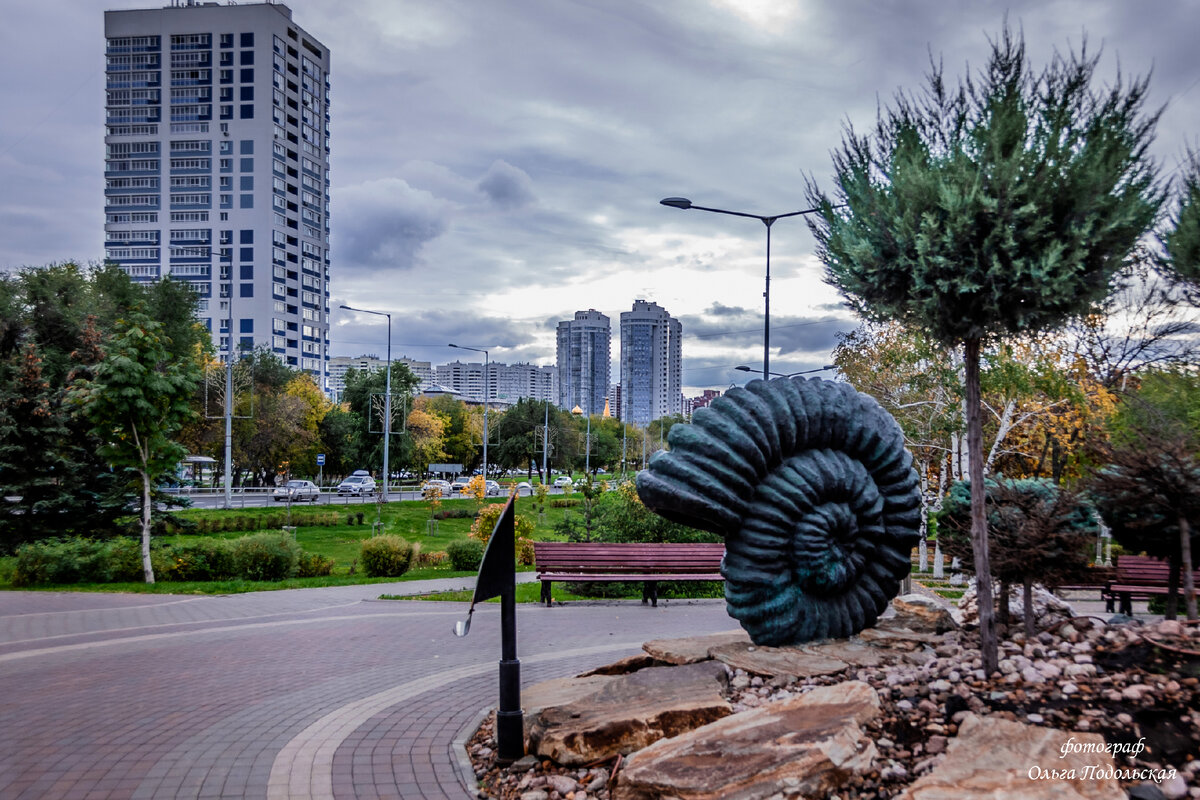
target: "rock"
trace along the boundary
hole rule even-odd
[[[540,759],[531,754],[528,754],[509,765],[508,770],[513,773],[525,772],[536,767],[540,764]]]
[[[850,775],[868,770],[877,751],[859,725],[880,714],[880,702],[874,690],[864,682],[850,680],[730,717],[670,739],[664,739],[633,755],[625,763],[612,796],[613,800],[646,800],[669,797],[685,800],[714,800],[718,798],[767,798],[778,792],[822,798],[845,782]]]
[[[547,792],[540,790],[532,790],[523,793],[519,796],[521,800],[548,800],[549,796]]]
[[[523,718],[526,739],[530,736],[532,725],[539,712],[546,708],[566,705],[595,693],[609,683],[617,679],[617,676],[603,675],[587,675],[589,676],[567,677],[547,680],[521,690],[521,704],[524,714]]]
[[[1184,626],[1177,620],[1162,620],[1157,625],[1157,633],[1161,636],[1178,637],[1184,635]]]
[[[1189,788],[1186,780],[1180,775],[1176,774],[1175,776],[1160,783],[1159,789],[1167,800],[1178,800],[1188,796]]]
[[[548,788],[559,793],[564,796],[569,792],[574,792],[578,785],[577,781],[567,775],[551,774],[546,777],[546,784]]]
[[[1132,800],[1166,800],[1165,796],[1159,788],[1155,784],[1148,782],[1143,782],[1130,788],[1127,796]]]
[[[891,628],[895,626],[921,633],[941,633],[959,628],[951,615],[949,609],[934,599],[919,594],[908,594],[892,599],[891,606],[896,612],[894,617],[880,621],[887,623],[879,627]]]
[[[990,717],[985,719],[972,714],[963,720],[957,737],[950,742],[941,762],[930,772],[916,780],[899,796],[900,800],[1051,800],[1108,800],[1124,796],[1117,780],[1084,773],[1084,768],[1095,765],[1104,771],[1114,767],[1112,756],[1102,750],[1105,740],[1099,734],[1073,733],[1074,744],[1100,749],[1100,752],[1062,752],[1065,739],[1062,731]],[[1043,773],[1050,770],[1075,771],[1075,779],[1046,778]]]
[[[1034,585],[1033,590],[1033,614],[1037,627],[1045,628],[1062,621],[1076,617],[1073,608],[1063,600],[1039,585]],[[956,606],[964,624],[978,623],[977,590],[973,579]],[[1015,625],[1023,621],[1023,588],[1019,585],[1011,587],[1009,604],[1011,621]],[[998,605],[1000,595],[998,583],[993,588],[993,597]]]
[[[709,651],[712,647],[736,642],[750,643],[749,635],[743,630],[731,631],[703,636],[656,640],[645,642],[642,646],[644,651],[653,658],[668,664],[681,665],[710,660]]]
[[[674,736],[731,714],[733,709],[724,698],[723,690],[727,677],[725,666],[716,662],[703,662],[675,667],[651,667],[628,675],[611,678],[596,691],[566,704],[546,707],[533,716],[528,728],[531,751],[564,765],[580,765],[599,761],[638,750],[661,738]]]
[[[846,670],[849,665],[845,661],[827,656],[806,652],[803,647],[780,647],[754,646],[747,641],[730,643],[713,647],[710,651],[713,657],[733,668],[757,675],[790,675],[800,677],[833,674]]]
[[[581,673],[578,677],[582,678],[600,675],[602,676],[627,674],[651,666],[659,666],[663,664],[649,655],[640,654],[621,659],[611,664],[600,667],[587,672]]]
[[[936,646],[942,644],[942,637],[935,634],[918,632],[896,627],[878,627],[865,629],[857,634],[856,638],[868,644],[906,650],[913,650],[918,649],[923,645]]]

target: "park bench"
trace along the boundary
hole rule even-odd
[[[1108,586],[1116,580],[1116,570],[1112,567],[1091,566],[1086,569],[1072,581],[1058,584],[1053,587],[1055,592],[1074,591],[1095,591],[1099,592],[1101,599],[1105,599],[1105,592]]]
[[[1116,576],[1102,591],[1102,599],[1106,601],[1106,610],[1111,613],[1115,602],[1119,602],[1119,613],[1132,615],[1132,600],[1167,595],[1170,567],[1166,560],[1145,556],[1120,555],[1116,560]],[[1193,571],[1193,578],[1195,585],[1200,586],[1200,569]],[[1182,580],[1179,592],[1182,596]]]
[[[608,543],[586,542],[534,542],[537,578],[541,583],[541,600],[551,605],[551,584],[556,581],[571,582],[643,582],[642,602],[657,606],[657,590],[659,581],[722,581],[723,577],[719,571],[725,548],[722,543]]]

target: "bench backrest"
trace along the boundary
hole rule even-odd
[[[534,542],[536,567],[540,570],[570,570],[576,572],[610,572],[614,570],[636,572],[716,573],[719,569],[725,548],[723,543],[618,543]]]
[[[1115,583],[1126,585],[1136,585],[1140,584],[1155,585],[1167,585],[1169,579],[1170,569],[1169,563],[1165,560],[1147,556],[1127,555],[1117,556],[1116,576]],[[1193,573],[1195,583],[1200,586],[1200,569],[1196,569]]]

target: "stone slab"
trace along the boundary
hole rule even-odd
[[[705,661],[711,658],[709,651],[714,647],[736,642],[750,643],[749,635],[743,630],[739,629],[709,635],[671,639],[664,639],[648,641],[643,644],[643,650],[653,658],[668,664],[680,665]]]

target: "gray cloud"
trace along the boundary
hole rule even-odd
[[[338,235],[335,240],[334,255],[340,264],[409,269],[415,265],[417,254],[426,243],[441,235],[446,229],[449,205],[428,192],[414,189],[405,181],[397,178],[387,178],[358,184],[336,194],[339,211]]]
[[[537,200],[532,188],[532,181],[527,173],[502,160],[496,160],[478,183],[478,188],[488,197],[493,204],[502,209],[509,210],[529,205]]]

